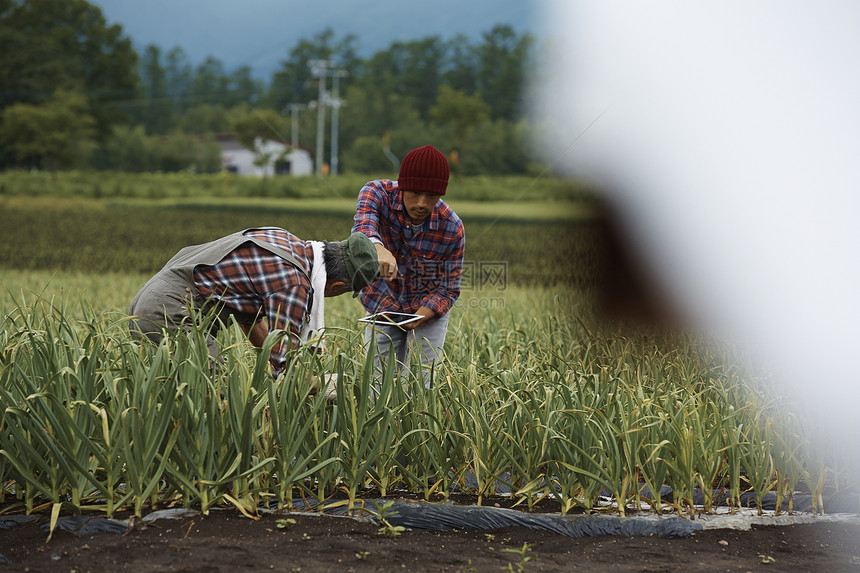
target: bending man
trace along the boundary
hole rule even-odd
[[[420,361],[426,386],[431,385],[427,370],[439,357],[446,337],[449,311],[459,295],[465,245],[465,231],[461,220],[441,198],[446,193],[449,176],[449,165],[444,155],[431,145],[411,150],[402,161],[397,181],[377,180],[366,183],[360,192],[352,232],[365,234],[375,244],[382,280],[372,283],[361,291],[361,303],[370,315],[383,310],[419,314],[422,319],[403,327],[376,325],[365,330],[366,341],[375,340],[377,365],[388,356],[389,348],[393,344],[399,367]]]
[[[220,315],[207,335],[210,356],[217,357],[218,349],[214,336],[220,323],[227,324],[228,317],[233,316],[255,346],[260,347],[269,333],[279,328],[288,335],[272,349],[270,361],[275,377],[285,369],[287,351],[307,340],[312,331],[320,332],[324,327],[324,297],[336,296],[351,291],[357,292],[378,277],[378,263],[375,249],[365,235],[354,234],[342,242],[303,241],[281,228],[268,227],[241,231],[204,244],[183,248],[138,292],[131,305],[132,320],[130,326],[133,332],[157,342],[161,339],[164,328],[190,328],[190,305],[207,312],[215,310]]]

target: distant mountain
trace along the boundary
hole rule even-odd
[[[181,45],[194,66],[209,56],[217,57],[229,72],[242,65],[249,65],[256,77],[267,80],[292,48],[302,39],[309,39],[327,28],[334,30],[337,40],[351,33],[358,38],[359,55],[368,56],[396,41],[410,41],[430,36],[447,39],[462,33],[473,42],[480,42],[483,34],[499,24],[509,25],[520,34],[528,32],[533,34],[538,0],[436,0],[432,2],[415,2],[407,0],[323,0],[318,2],[274,0],[149,0],[138,2],[126,0],[90,0],[102,9],[108,22],[121,25],[140,53],[146,45],[155,44],[165,51]]]

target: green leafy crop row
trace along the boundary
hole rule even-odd
[[[434,369],[432,388],[425,391],[420,373],[411,371],[398,378],[389,370],[377,378],[362,350],[362,333],[334,308],[328,352],[322,356],[297,353],[284,375],[273,380],[266,367],[272,335],[260,351],[250,348],[237,327],[221,330],[221,365],[212,367],[203,335],[197,331],[170,336],[161,345],[140,344],[129,336],[124,315],[85,308],[70,312],[58,301],[22,301],[4,317],[0,336],[0,498],[31,512],[48,505],[69,511],[132,509],[135,513],[167,503],[208,509],[227,504],[252,514],[261,503],[289,506],[296,495],[325,502],[340,491],[354,510],[368,491],[387,497],[397,482],[431,500],[458,490],[482,498],[507,490],[525,508],[552,497],[564,512],[598,507],[601,495],[610,495],[620,513],[640,507],[645,485],[656,493],[664,483],[673,487],[672,499],[654,502],[651,509],[693,515],[696,491],[704,492],[704,511],[712,511],[716,503],[710,492],[721,491],[734,509],[741,505],[741,494],[752,491],[758,504],[771,489],[787,500],[801,486],[820,496],[826,475],[826,453],[812,449],[811,433],[762,386],[743,376],[736,363],[689,338],[628,337],[596,333],[577,317],[579,300],[569,294],[556,295],[532,290],[509,291],[500,310],[461,309],[453,316],[443,361]],[[328,372],[340,375],[336,402],[309,395],[310,379]]]

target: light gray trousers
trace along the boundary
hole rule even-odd
[[[430,374],[431,366],[441,358],[450,315],[446,314],[429,324],[420,326],[412,330],[403,330],[395,326],[373,325],[367,327],[365,331],[365,346],[369,351],[371,342],[375,342],[375,352],[374,365],[377,375],[380,376],[387,361],[391,346],[394,346],[394,354],[397,364],[395,373],[399,373],[404,368],[408,368],[415,364],[420,364],[425,387],[429,388],[431,383]]]

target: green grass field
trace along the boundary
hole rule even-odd
[[[149,201],[180,200],[249,200],[328,199],[355,200],[363,183],[376,178],[397,178],[391,173],[341,175],[336,177],[277,177],[266,179],[238,177],[228,173],[206,174],[173,173],[133,174],[102,172],[63,172],[52,175],[46,172],[7,171],[0,173],[0,197],[24,196],[29,198],[44,197],[107,200],[124,199]],[[539,174],[534,176],[485,177],[451,177],[446,197],[456,201],[475,201],[485,203],[543,202],[574,203],[593,202],[593,196],[586,186],[579,182]]]

